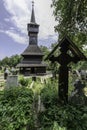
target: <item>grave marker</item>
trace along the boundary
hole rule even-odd
[[[69,78],[68,73],[69,68],[68,65],[71,61],[72,62],[76,63],[83,60],[87,60],[87,59],[84,55],[78,48],[69,38],[70,37],[65,36],[50,53],[45,60],[49,59],[51,62],[55,62],[55,61],[59,63],[60,64],[59,71],[59,92],[58,90],[59,101],[63,104],[69,103],[68,102],[68,76]],[[59,48],[60,52],[61,52],[60,55],[56,56],[53,55],[57,48]]]
[[[15,87],[18,86],[18,76],[16,75],[9,75],[7,79],[5,88]]]

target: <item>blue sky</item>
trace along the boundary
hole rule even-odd
[[[32,5],[31,0],[0,0],[0,59],[2,59],[7,56],[9,57],[10,56],[17,54],[21,54],[28,45],[29,43],[29,39],[27,33],[27,23],[31,22],[30,21],[31,15],[31,11]],[[38,40],[38,45],[41,45],[50,46],[50,44],[56,42],[57,40],[57,35],[54,31],[54,27],[56,24],[55,19],[54,21],[54,17],[52,14],[53,11],[51,7],[50,9],[51,0],[34,0],[35,4],[35,6],[34,6],[36,22],[40,25],[39,29]]]

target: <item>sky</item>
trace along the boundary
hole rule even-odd
[[[16,54],[21,54],[25,49],[28,45],[29,43],[29,39],[27,29],[27,24],[30,23],[31,14],[32,6],[32,0],[0,0],[0,60],[6,57],[7,56],[9,57]],[[52,0],[34,0],[34,7],[36,23],[40,25],[39,29],[38,40],[38,45],[48,46],[48,48],[51,44],[56,42],[57,40],[57,35],[54,30],[54,26],[56,25],[55,19],[53,15],[53,9],[50,7]]]

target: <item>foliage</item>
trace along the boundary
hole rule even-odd
[[[41,124],[42,127],[43,125],[43,130],[45,130],[45,127],[48,130],[52,130],[53,126],[54,126],[54,122],[58,123],[57,124],[56,123],[57,130],[58,130],[58,128],[62,130],[62,129],[73,130],[86,130],[87,128],[87,107],[86,105],[82,106],[84,105],[75,105],[69,104],[62,106],[58,103],[57,92],[57,88],[56,90],[55,84],[54,86],[51,82],[49,85],[42,89],[41,94],[41,99],[45,107],[45,110],[41,112],[39,112],[39,116],[38,116],[40,124]],[[58,124],[58,126],[57,125]]]
[[[16,129],[20,130],[22,127],[23,126],[29,124],[31,126],[32,126],[33,118],[32,106],[33,100],[33,94],[32,90],[26,88],[16,87],[17,88],[12,87],[12,88],[5,90],[1,93],[0,94],[0,129],[3,130],[18,130]]]
[[[5,86],[5,82],[0,82],[0,87],[4,87]]]
[[[44,128],[48,126],[51,127],[49,126],[53,126],[53,122],[56,121],[59,125],[60,127],[64,127],[68,129],[66,130],[86,130],[87,128],[87,106],[70,106],[72,105],[60,106],[56,105],[55,107],[54,105],[50,107],[43,112],[40,113],[39,117],[41,125],[42,126],[44,126]]]
[[[13,66],[14,67],[19,63],[22,58],[20,55],[14,55],[10,57],[6,57],[0,61],[0,66],[6,67],[7,66],[12,67]]]
[[[58,23],[57,22],[57,26],[55,26],[55,28],[59,35],[59,40],[66,34],[68,34],[71,38],[76,43],[80,46],[85,45],[87,44],[87,35],[86,37],[87,31],[87,0],[52,0],[52,5],[51,5],[54,9],[53,13],[55,17],[55,19]]]
[[[43,130],[66,130],[66,128],[64,127],[60,127],[56,121],[54,121],[53,126],[40,129]]]
[[[78,105],[66,104],[68,105],[61,106],[58,101],[58,87],[57,80],[52,78],[52,79],[49,78],[45,84],[41,84],[40,82],[40,78],[37,78],[34,85],[32,89],[28,89],[25,85],[26,83],[22,84],[26,87],[16,87],[17,88],[12,87],[11,89],[3,90],[5,91],[0,91],[0,129],[7,130],[22,130],[24,126],[29,125],[29,129],[31,130],[35,129],[34,126],[34,122],[36,119],[35,110],[37,113],[37,108],[35,107],[34,109],[34,105],[37,106],[34,104],[38,104],[38,95],[42,96],[41,97],[41,101],[43,104],[45,108],[43,111],[38,111],[37,115],[38,117],[39,123],[41,127],[41,130],[86,130],[87,128],[87,107],[85,104],[84,106]]]
[[[43,59],[47,66],[47,70],[50,70],[51,68],[51,64],[49,60],[45,60],[45,59],[48,55],[50,51],[50,49],[48,47],[44,46],[41,45],[40,48],[42,50],[43,54],[44,54]]]
[[[24,87],[27,87],[31,84],[32,80],[31,78],[25,78],[23,77],[25,76],[21,75],[19,77],[19,84]]]
[[[45,107],[47,108],[51,106],[52,105],[56,105],[58,101],[58,89],[57,85],[58,87],[56,79],[54,82],[50,80],[49,80],[45,87],[42,89],[41,94],[41,99],[44,104]],[[53,80],[53,79],[52,78],[52,80]]]
[[[66,128],[64,127],[60,127],[56,121],[54,121],[53,128],[53,130],[66,130]]]
[[[32,89],[35,94],[38,95],[40,94],[42,89],[43,89],[44,85],[42,83],[41,85],[41,80],[42,79],[38,78],[37,78],[35,83],[34,81],[33,88]]]
[[[50,50],[53,50],[54,48],[57,44],[58,43],[55,43],[51,44],[51,45],[50,49],[45,46],[43,46],[41,45],[40,47],[44,55],[44,57],[43,58],[47,65],[47,70],[53,70],[54,67],[55,70],[55,72],[58,67],[58,64],[56,63],[52,63],[48,60],[45,60],[45,59],[48,55],[50,52]],[[57,50],[54,54],[56,55],[59,54],[59,50],[57,48]]]
[[[44,60],[46,57],[49,53],[49,49],[45,46],[42,46],[41,44],[40,48],[42,51],[44,55]]]

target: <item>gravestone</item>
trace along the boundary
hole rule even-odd
[[[18,86],[18,76],[16,75],[9,75],[7,79],[5,88],[15,87]]]
[[[74,83],[74,89],[71,94],[69,98],[69,102],[73,104],[77,104],[84,105],[85,104],[87,99],[84,93],[84,89],[85,85],[84,82],[83,84],[81,80],[77,79]]]

